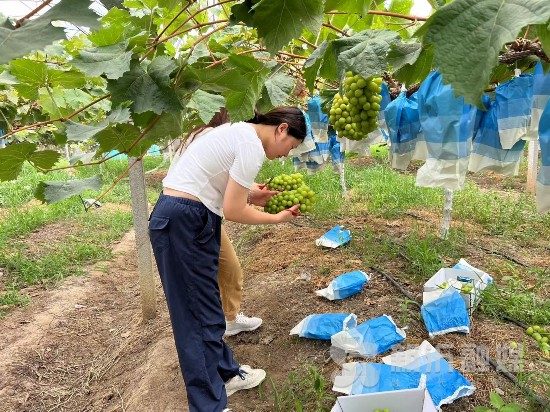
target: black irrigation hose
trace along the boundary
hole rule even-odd
[[[374,266],[370,266],[370,269],[380,274],[386,278],[388,280],[400,291],[413,303],[420,308],[422,306],[416,300],[412,294],[411,294],[400,285],[392,276],[385,272],[381,269]]]
[[[515,324],[525,330],[528,326],[525,324],[519,321],[509,317],[505,315],[502,315],[502,319]]]
[[[479,248],[488,253],[497,255],[505,258],[506,259],[511,261],[521,266],[528,268],[531,266],[521,261],[520,261],[515,258],[504,253],[496,250],[492,250],[478,244],[470,243],[472,245]]]
[[[550,401],[542,399],[537,395],[528,387],[525,385],[521,385],[516,376],[509,372],[505,366],[500,364],[489,357],[488,354],[482,352],[480,348],[476,348],[476,352],[478,356],[482,359],[488,362],[496,371],[504,376],[512,382],[526,394],[539,404],[545,408],[544,410],[548,411],[550,407]]]

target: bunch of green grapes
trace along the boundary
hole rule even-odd
[[[382,79],[377,77],[366,79],[359,75],[355,75],[351,72],[347,72],[343,87],[344,95],[336,94],[333,101],[330,111],[329,121],[337,132],[339,136],[354,140],[360,140],[366,138],[368,134],[375,130],[379,126],[377,121],[380,108],[380,102],[382,101],[381,90]]]
[[[272,197],[266,204],[264,207],[264,211],[268,213],[275,214],[297,204],[300,204],[299,212],[307,212],[312,210],[312,206],[315,201],[315,194],[307,185],[303,184],[295,189],[285,190]],[[273,190],[273,185],[269,187]]]
[[[541,349],[545,357],[550,357],[550,352],[549,337],[550,333],[544,328],[537,325],[527,327],[525,332],[533,338],[537,342],[537,346]]]
[[[268,186],[270,190],[283,191],[295,190],[302,186],[303,182],[303,176],[299,173],[295,173],[288,175],[284,174],[274,177],[272,181],[270,182]]]

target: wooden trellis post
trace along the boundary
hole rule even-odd
[[[130,168],[129,175],[129,179],[131,194],[133,216],[136,242],[137,262],[139,276],[143,319],[145,320],[154,318],[156,315],[156,298],[152,254],[148,230],[148,209],[145,182],[143,164],[142,159],[136,162],[137,158],[128,158],[128,162],[129,166],[134,165]]]

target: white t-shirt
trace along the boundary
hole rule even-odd
[[[255,130],[250,124],[240,122],[232,124],[225,124],[215,128],[202,135],[198,135],[185,151],[175,165],[171,167],[167,175],[163,180],[163,186],[169,188],[188,193],[199,198],[208,209],[221,216],[224,196],[229,177],[247,189],[251,187],[265,159],[265,152],[261,142]]]

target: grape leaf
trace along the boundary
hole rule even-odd
[[[117,107],[109,114],[105,120],[93,125],[76,123],[69,119],[66,123],[67,141],[85,141],[94,137],[98,133],[108,127],[109,125],[117,123],[126,123],[130,118],[130,110],[127,108]]]
[[[13,85],[19,83],[19,80],[8,71],[10,70],[6,70],[1,73],[0,74],[0,84],[5,85]]]
[[[481,98],[484,88],[487,86],[492,69],[497,64],[499,53],[505,43],[515,40],[520,30],[527,25],[546,23],[550,18],[550,2],[546,0],[455,0],[432,15],[424,25],[415,34],[422,36],[424,44],[433,44],[435,54],[434,65],[438,67],[446,83],[451,84],[457,96],[464,96],[467,103],[472,103],[482,107]]]
[[[317,78],[321,65],[323,61],[330,43],[325,39],[318,47],[308,58],[304,63],[304,78],[306,82],[306,86],[311,93],[315,86],[315,81]]]
[[[231,55],[227,63],[232,69],[224,72],[223,84],[228,88],[222,93],[226,99],[226,107],[229,113],[229,116],[233,122],[248,120],[254,116],[254,109],[256,102],[259,98],[265,80],[271,69],[265,67],[263,64],[252,57],[244,55]]]
[[[304,27],[313,33],[317,33],[321,27],[323,20],[323,0],[261,0],[252,7],[255,13],[253,18],[254,24],[258,31],[258,35],[263,41],[267,49],[272,52],[277,52],[293,39],[301,36]]]
[[[422,50],[422,44],[418,43],[409,43],[399,42],[391,45],[387,57],[388,63],[392,66],[395,71],[407,64],[412,65],[419,57]]]
[[[47,83],[53,86],[58,86],[62,87],[66,89],[81,88],[86,85],[86,79],[83,73],[73,70],[67,71],[48,69],[47,72]]]
[[[253,17],[254,15],[254,10],[252,10],[253,4],[254,4],[252,0],[245,0],[244,2],[236,4],[231,7],[231,11],[230,20],[232,24],[236,24],[242,21],[246,25],[250,27],[254,27]]]
[[[273,76],[269,78],[265,82],[265,87],[267,90],[270,99],[273,106],[279,106],[286,102],[289,96],[292,92],[295,84],[294,78],[282,73],[278,73]]]
[[[400,82],[406,85],[411,85],[424,79],[429,73],[431,71],[433,59],[433,51],[431,47],[427,47],[422,49],[418,58],[413,64],[406,64],[398,70],[393,72],[393,77]]]
[[[101,131],[95,135],[95,138],[98,142],[102,151],[103,152],[107,153],[113,150],[116,150],[120,152],[127,152],[131,145],[137,140],[140,135],[140,129],[133,125],[127,124],[115,124]]]
[[[372,1],[358,0],[326,0],[324,8],[325,11],[331,11],[335,10],[349,13],[353,13],[357,14],[366,15],[370,7]]]
[[[36,86],[36,91],[41,86],[45,85],[47,81],[48,71],[47,65],[42,62],[38,62],[27,59],[17,59],[11,61],[9,66],[10,68],[10,73],[23,83],[34,86]]]
[[[93,100],[92,96],[80,89],[69,89],[64,91],[63,96],[65,100],[67,107],[71,108],[76,110],[92,102]]]
[[[99,175],[88,178],[79,180],[72,180],[64,182],[54,181],[49,181],[47,182],[43,181],[39,183],[34,193],[35,197],[42,202],[51,203],[58,202],[74,195],[80,194],[86,190],[99,190],[102,185],[101,179]]]
[[[22,142],[15,144],[11,144],[4,148],[0,149],[0,163],[3,167],[0,167],[0,181],[7,181],[16,179],[20,172],[21,172],[23,163],[29,158],[31,154],[35,152],[36,148],[36,144],[32,143]]]
[[[104,74],[109,79],[118,79],[126,72],[130,70],[130,64],[132,55],[132,51],[126,51],[128,45],[128,41],[124,41],[119,43],[108,46],[95,47],[83,50],[80,53],[72,62],[74,66],[89,76],[94,77]]]
[[[222,96],[216,94],[212,94],[202,90],[197,90],[192,96],[187,106],[188,107],[197,110],[198,114],[202,121],[206,124],[211,120],[215,113],[219,111],[219,109],[225,105],[225,98]]]
[[[67,21],[79,26],[83,26],[94,28],[99,25],[98,18],[100,17],[88,7],[91,5],[91,0],[62,0],[41,16],[34,19],[25,21],[20,28],[9,27],[4,26],[0,28],[0,64],[4,64],[33,50],[41,50],[46,46],[57,40],[65,38],[65,30],[61,27],[55,27],[50,23],[53,21]]]
[[[158,119],[150,129],[145,133],[143,137],[133,149],[128,152],[128,156],[136,157],[141,155],[154,144],[164,141],[174,139],[181,135],[183,126],[182,121],[182,116],[181,112],[164,112]]]
[[[141,113],[149,111],[159,114],[165,111],[181,110],[181,106],[178,101],[176,94],[168,87],[170,80],[169,75],[175,69],[176,65],[173,60],[164,56],[155,58],[148,66],[139,64],[136,60],[131,63],[131,70],[118,79],[108,81],[108,89],[111,93],[113,105],[118,105],[126,101],[132,101],[132,108],[135,113]]]
[[[62,117],[68,115],[71,111],[66,109],[66,102],[64,98],[64,89],[60,87],[56,87],[51,89],[44,87],[39,89],[39,97],[37,102],[41,106],[42,110],[50,114],[53,118]]]
[[[188,59],[187,64],[191,65],[192,64],[198,61],[200,58],[205,57],[210,55],[208,49],[205,44],[201,42],[192,50],[191,54]]]
[[[333,50],[337,60],[339,71],[339,77],[343,77],[343,71],[350,70],[366,78],[380,74],[386,69],[388,64],[386,56],[391,45],[397,43],[400,37],[397,33],[387,30],[366,30],[351,37],[340,39],[333,41]]]
[[[60,153],[54,150],[45,150],[41,151],[35,151],[26,159],[36,167],[45,170],[47,170],[53,167],[61,157]]]

